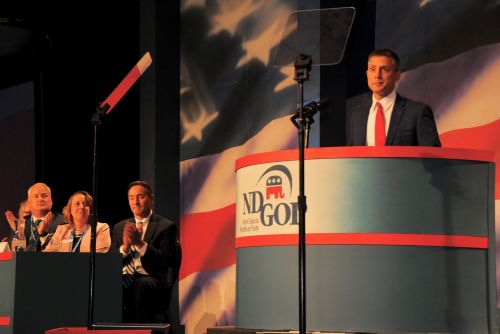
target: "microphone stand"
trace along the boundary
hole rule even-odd
[[[87,326],[88,330],[93,330],[94,302],[95,261],[96,245],[96,231],[98,216],[97,210],[98,196],[98,129],[101,122],[101,117],[110,112],[123,96],[151,65],[152,59],[148,51],[146,52],[136,65],[131,70],[103,103],[99,103],[92,117],[92,123],[94,127],[93,178],[93,192],[94,200],[92,206],[91,231],[90,259],[89,282],[89,292],[88,319]]]
[[[98,134],[99,126],[101,123],[101,118],[109,109],[110,105],[106,103],[103,105],[99,104],[94,113],[92,119],[92,123],[94,127],[93,171],[93,189],[92,191],[93,197],[91,223],[91,234],[90,257],[89,282],[89,292],[88,315],[87,330],[93,330],[94,302],[95,271],[96,235],[96,229],[98,218],[97,208],[98,198],[98,186],[97,188],[98,180]]]
[[[299,191],[298,200],[299,222],[299,334],[306,334],[306,274],[305,223],[305,214],[307,209],[306,198],[304,191],[304,160],[305,140],[306,130],[308,135],[310,123],[308,124],[312,117],[306,117],[304,113],[304,106],[303,102],[304,90],[303,85],[305,80],[309,80],[309,76],[312,64],[311,56],[303,54],[297,56],[294,66],[295,70],[294,80],[298,82],[298,91],[299,107],[296,114],[291,118],[292,122],[298,129],[299,153]]]

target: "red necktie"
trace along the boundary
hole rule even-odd
[[[385,120],[382,107],[380,103],[376,101],[376,108],[377,110],[375,124],[375,146],[384,146],[385,144],[386,139],[385,124]]]

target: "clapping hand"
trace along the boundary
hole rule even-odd
[[[11,229],[14,231],[16,231],[16,218],[12,211],[11,210],[7,210],[5,213],[5,216]]]
[[[127,222],[124,227],[123,234],[123,251],[127,254],[130,250],[131,245],[134,245],[140,247],[144,245],[141,234],[136,227],[134,222]]]
[[[45,235],[48,231],[48,226],[52,219],[52,214],[50,211],[40,223],[37,228],[38,234],[41,235]]]

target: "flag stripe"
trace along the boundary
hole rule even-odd
[[[500,152],[500,120],[481,126],[450,131],[440,135],[440,139],[443,145],[449,147],[477,148],[489,150],[493,152]],[[495,178],[495,199],[500,199],[500,167],[500,154],[496,154],[493,161],[496,163]]]
[[[195,272],[220,269],[234,264],[236,260],[234,243],[235,231],[235,203],[221,209],[208,212],[188,214],[181,216],[181,242],[183,249],[183,257],[189,261],[183,261],[179,276],[179,280]]]

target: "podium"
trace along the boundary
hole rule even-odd
[[[49,329],[61,327],[86,327],[87,321],[89,266],[89,255],[85,253],[19,253],[0,253],[0,333],[30,334],[35,333],[43,333]],[[122,260],[120,254],[96,254],[95,307],[94,318],[96,322],[110,322],[117,323],[121,322],[122,288],[121,276]]]
[[[305,190],[308,206],[306,215],[307,331],[348,332],[414,332],[497,333],[496,306],[494,203],[495,168],[493,161],[494,153],[487,151],[423,147],[340,147],[307,149],[305,153]],[[237,255],[236,280],[236,328],[270,331],[298,329],[298,238],[297,233],[298,153],[295,149],[251,155],[237,160],[236,241]]]

